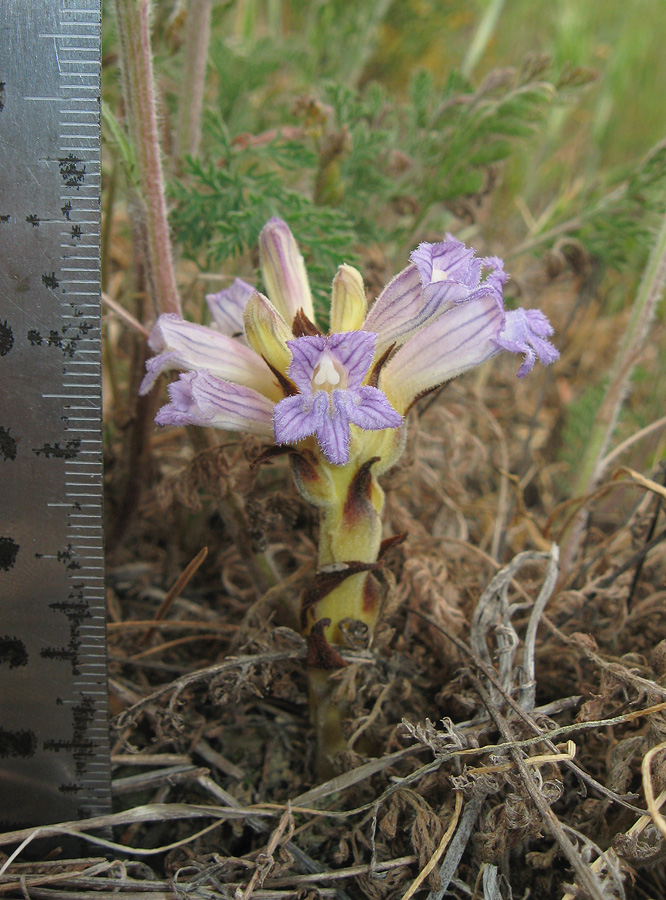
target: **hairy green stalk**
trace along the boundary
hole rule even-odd
[[[647,262],[632,309],[631,317],[611,371],[610,379],[604,397],[595,417],[592,433],[587,443],[573,493],[580,495],[587,495],[594,491],[602,480],[607,464],[607,452],[614,433],[621,410],[630,388],[632,374],[639,360],[666,283],[666,216],[664,216],[661,227]],[[587,519],[587,510],[584,505],[572,524],[563,555],[563,573],[568,571],[574,559],[580,544]]]
[[[150,37],[150,0],[116,0],[116,8],[126,121],[130,139],[135,148],[139,181],[139,201],[146,234],[148,271],[155,314],[167,312],[180,314],[180,302],[177,289],[168,224],[157,117]]]
[[[180,163],[186,155],[194,156],[198,154],[201,135],[201,122],[204,96],[206,67],[210,34],[212,0],[190,0],[187,15],[185,45],[185,61],[182,90],[179,99],[178,121],[175,139],[175,150],[176,158]]]
[[[472,38],[461,66],[461,72],[467,79],[471,78],[473,72],[484,53],[497,28],[503,8],[506,0],[491,0],[486,9]]]

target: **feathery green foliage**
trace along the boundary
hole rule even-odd
[[[262,224],[271,214],[286,217],[307,251],[316,294],[324,294],[330,284],[332,260],[342,254],[349,260],[349,248],[359,243],[405,241],[430,216],[436,217],[439,230],[445,229],[464,201],[472,208],[492,188],[495,164],[509,156],[516,142],[532,135],[558,91],[555,81],[546,79],[549,60],[533,57],[520,69],[492,73],[478,89],[453,72],[443,88],[437,88],[428,73],[420,72],[413,78],[408,100],[399,103],[377,82],[360,90],[338,83],[324,83],[315,96],[300,98],[289,119],[270,131],[234,134],[223,119],[209,117],[204,158],[190,161],[185,177],[173,185],[172,195],[175,202],[172,220],[176,236],[188,256],[207,266],[250,251]],[[229,102],[229,116],[239,122],[234,102]],[[266,59],[259,54],[258,69],[265,74]]]
[[[218,137],[215,161],[188,159],[186,177],[172,185],[172,196],[176,203],[172,218],[174,233],[186,256],[198,261],[207,269],[219,265],[231,257],[243,255],[256,246],[260,230],[271,216],[279,215],[288,221],[306,255],[315,297],[321,299],[328,296],[333,275],[340,260],[354,261],[350,251],[357,241],[357,235],[343,211],[314,204],[305,194],[290,186],[292,173],[315,168],[315,156],[303,143],[282,140],[279,136],[265,146],[253,147],[232,141],[220,120],[209,120]]]

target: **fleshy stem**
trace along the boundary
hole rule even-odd
[[[331,773],[331,758],[346,747],[342,727],[344,704],[335,695],[336,682],[330,679],[331,673],[346,666],[338,650],[350,642],[369,643],[378,617],[380,596],[378,583],[372,573],[377,568],[382,546],[382,514],[385,496],[373,470],[381,459],[366,452],[344,466],[331,465],[320,452],[305,450],[290,456],[295,483],[303,497],[320,510],[320,528],[317,576],[301,597],[300,626],[309,641],[308,672],[311,712],[317,743],[317,767],[321,776]],[[400,453],[399,435],[395,436],[392,454],[394,460]]]
[[[596,415],[591,436],[586,447],[575,488],[576,495],[587,495],[594,491],[602,480],[607,463],[607,450],[614,433],[622,406],[628,393],[633,372],[643,350],[650,325],[653,320],[666,283],[666,216],[664,216],[661,227],[651,252],[639,286],[628,326],[614,363],[604,397]],[[568,573],[577,552],[587,520],[587,510],[584,505],[571,526],[563,554],[562,574]]]
[[[116,7],[125,111],[131,141],[135,146],[138,165],[142,210],[147,238],[149,280],[151,285],[155,314],[166,312],[181,314],[173,263],[167,216],[156,108],[150,36],[150,0],[116,0]]]
[[[210,31],[212,0],[190,0],[186,24],[184,77],[182,91],[180,92],[178,122],[175,141],[176,158],[180,164],[185,155],[197,155],[201,136],[201,120],[203,105],[206,68]]]

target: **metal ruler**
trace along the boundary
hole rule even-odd
[[[100,243],[100,0],[0,0],[0,830],[71,820],[109,812],[110,790],[102,514]]]

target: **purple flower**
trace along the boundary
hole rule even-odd
[[[364,330],[323,336],[303,336],[287,343],[293,357],[287,373],[299,390],[298,394],[286,398],[276,405],[274,412],[275,437],[278,444],[295,443],[314,434],[329,461],[337,465],[345,465],[349,459],[350,423],[366,430],[397,428],[402,424],[402,417],[392,407],[383,393],[376,388],[362,383],[372,363],[377,336]]]
[[[257,434],[283,444],[295,444],[314,435],[329,464],[345,465],[356,452],[370,453],[370,439],[361,442],[362,431],[389,431],[372,439],[372,455],[381,455],[384,470],[396,460],[402,445],[389,432],[401,428],[404,413],[419,395],[506,350],[525,355],[517,376],[529,373],[537,359],[548,365],[558,358],[558,352],[548,340],[553,330],[540,310],[505,311],[502,293],[506,278],[500,258],[476,258],[475,251],[450,236],[436,244],[422,243],[411,255],[411,263],[389,283],[368,312],[362,277],[352,266],[340,265],[332,286],[331,335],[310,334],[292,339],[293,332],[316,331],[311,295],[303,258],[285,221],[274,218],[262,230],[259,241],[262,274],[269,298],[237,278],[229,288],[207,297],[216,328],[199,326],[174,315],[160,315],[148,341],[156,355],[149,360],[140,393],[147,393],[161,372],[173,369],[187,370],[169,389],[170,401],[157,415],[158,424],[196,424]],[[376,380],[368,384],[376,365]]]
[[[501,303],[503,285],[507,279],[501,260],[495,257],[480,259],[475,258],[475,251],[449,235],[445,241],[436,244],[422,243],[410,256],[412,263],[390,282],[378,298],[367,317],[364,327],[379,333],[378,352],[382,352],[393,343],[401,344],[425,324],[432,321],[457,304],[470,302],[492,295]]]
[[[272,377],[266,365],[253,350],[229,336],[207,327],[188,322],[174,314],[164,314],[159,317],[152,330],[148,344],[158,354],[147,361],[147,372],[138,391],[142,396],[151,389],[155,381],[162,372],[173,369],[200,370],[209,371],[225,380],[254,387],[270,394],[274,390]]]

